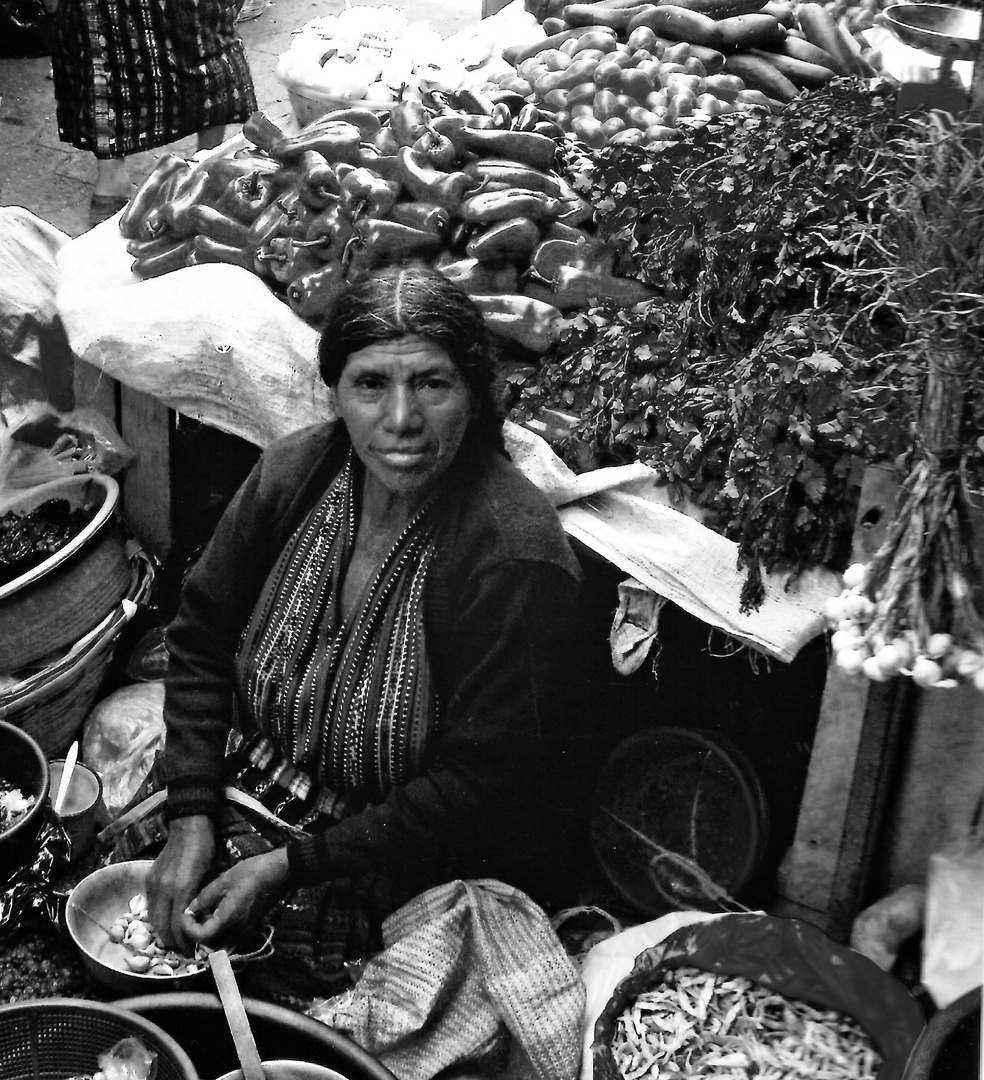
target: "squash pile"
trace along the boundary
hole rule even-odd
[[[600,0],[565,3],[543,21],[546,38],[529,45],[505,50],[503,56],[516,70],[496,76],[496,83],[551,111],[554,122],[593,149],[613,142],[649,146],[680,137],[678,120],[697,124],[723,112],[779,110],[802,91],[820,89],[837,76],[875,77],[879,60],[859,31],[853,32],[821,3],[784,0],[678,0],[641,3],[637,0]]]

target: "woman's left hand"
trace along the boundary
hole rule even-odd
[[[184,917],[184,930],[193,941],[212,946],[232,942],[259,924],[273,903],[286,889],[289,877],[286,849],[276,849],[270,852],[248,858],[232,867],[210,882],[189,904]]]

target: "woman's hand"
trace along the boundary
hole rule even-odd
[[[167,947],[189,956],[194,947],[194,941],[188,932],[189,919],[184,913],[189,903],[196,895],[212,868],[216,849],[214,824],[208,816],[196,815],[172,820],[169,827],[169,836],[165,847],[152,866],[148,879],[148,918],[155,931]]]
[[[196,942],[213,946],[233,941],[258,925],[275,900],[285,891],[290,879],[286,849],[276,849],[270,852],[247,858],[223,873],[205,887],[188,905],[186,927],[188,936]]]

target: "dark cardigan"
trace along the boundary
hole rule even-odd
[[[591,754],[578,712],[585,699],[579,680],[579,568],[554,510],[542,494],[501,454],[478,450],[468,439],[442,481],[442,511],[437,551],[425,592],[425,634],[443,711],[425,772],[374,804],[319,833],[287,844],[292,883],[302,886],[370,870],[413,885],[414,891],[457,877],[497,877],[528,891],[543,903],[558,901],[584,852]],[[211,542],[185,583],[179,610],[168,632],[169,663],[165,703],[168,815],[215,814],[221,804],[224,747],[233,716],[233,663],[238,642],[265,579],[288,538],[341,467],[350,444],[340,424],[304,429],[268,448],[223,515]]]

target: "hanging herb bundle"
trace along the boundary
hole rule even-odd
[[[737,542],[739,564],[748,571],[741,601],[746,610],[762,602],[762,571],[797,573],[820,564],[844,567],[851,546],[858,463],[892,459],[907,449],[925,368],[924,356],[908,348],[904,314],[898,306],[871,304],[869,272],[883,268],[884,253],[869,241],[887,207],[893,161],[883,155],[881,172],[866,167],[909,124],[895,115],[894,95],[875,93],[856,80],[838,80],[823,91],[801,96],[775,115],[728,114],[656,152],[613,146],[589,156],[572,144],[567,157],[568,176],[591,198],[602,231],[619,254],[619,268],[660,288],[662,299],[632,309],[596,308],[571,319],[558,348],[533,374],[517,376],[519,420],[551,407],[579,416],[567,450],[572,463],[590,455],[600,464],[645,460],[669,483],[680,483],[710,513],[712,526]]]
[[[883,680],[905,669],[923,686],[973,675],[984,690],[984,605],[974,551],[968,491],[968,470],[984,427],[981,414],[984,387],[981,360],[984,343],[984,150],[979,125],[944,123],[938,116],[915,125],[875,155],[867,170],[868,177],[886,188],[886,208],[875,231],[864,237],[864,244],[881,257],[881,268],[869,271],[870,298],[861,315],[890,307],[906,325],[906,350],[924,359],[926,373],[908,475],[902,486],[885,541],[863,574],[856,568],[847,595],[831,604],[830,615],[840,629],[835,638],[838,663],[847,670],[863,670],[870,678]]]

